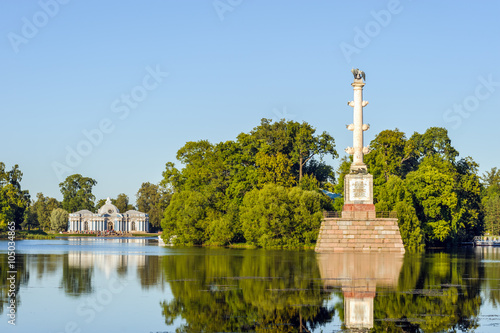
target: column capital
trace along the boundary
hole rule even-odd
[[[365,83],[361,80],[356,80],[356,78],[352,84],[351,84],[354,88],[355,89],[362,89],[364,87]]]

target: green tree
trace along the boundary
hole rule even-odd
[[[208,223],[206,219],[207,215],[207,209],[208,203],[206,198],[200,193],[192,191],[184,191],[174,194],[170,203],[165,212],[161,223],[163,230],[163,237],[166,243],[172,239],[174,244],[193,245],[201,245],[208,239],[206,231]]]
[[[416,211],[413,205],[413,199],[410,192],[408,190],[405,181],[395,175],[391,175],[386,183],[380,186],[378,200],[376,207],[377,211],[396,211],[397,213],[398,221],[400,232],[406,251],[411,252],[409,253],[423,251],[424,241],[424,235],[421,229],[421,223],[417,216]]]
[[[485,201],[484,212],[485,210],[485,223],[486,231],[491,235],[500,235],[500,196],[496,196],[489,198]]]
[[[430,127],[423,135],[415,132],[410,139],[412,146],[416,151],[420,160],[427,156],[438,155],[450,162],[454,162],[460,153],[451,145],[451,140],[448,136],[448,132],[445,128],[437,127]]]
[[[123,193],[119,193],[121,194],[118,194],[117,198],[111,200],[113,204],[117,207],[119,211],[123,213],[129,210],[135,210],[135,208],[133,205],[129,204],[129,199],[127,195]]]
[[[343,199],[344,191],[344,184],[345,175],[349,174],[350,170],[350,167],[352,163],[352,156],[350,157],[344,156],[340,162],[341,162],[337,170],[337,182],[334,187],[334,192],[343,195],[340,197],[335,199],[334,206],[335,211],[342,211],[344,203],[344,197]]]
[[[63,209],[59,208],[57,208],[52,211],[50,219],[51,223],[51,227],[53,231],[59,232],[64,231],[67,229],[68,223],[68,219],[69,215],[67,211]]]
[[[170,192],[163,187],[158,185],[145,182],[141,186],[136,195],[136,199],[137,209],[142,212],[149,214],[149,221],[152,228],[157,229],[161,228],[161,220],[163,216],[163,213],[168,204],[170,200],[171,196]]]
[[[79,174],[75,174],[67,177],[64,182],[59,184],[63,196],[62,207],[69,212],[75,212],[81,210],[85,210],[94,211],[94,203],[95,197],[92,193],[92,188],[98,183],[93,178],[85,177]]]
[[[245,238],[250,243],[262,247],[278,247],[293,248],[303,244],[311,246],[316,240],[321,223],[323,211],[326,201],[323,195],[313,191],[305,191],[297,187],[289,189],[268,183],[261,189],[254,189],[245,196],[240,210],[241,214],[240,218]]]
[[[205,140],[194,142],[188,142],[177,152],[177,159],[184,165],[180,171],[173,163],[167,163],[160,186],[174,193],[171,201],[166,209],[162,223],[166,237],[177,235],[176,242],[180,244],[200,244],[223,245],[245,241],[240,209],[245,196],[253,190],[262,188],[269,184],[280,185],[289,188],[299,183],[299,179],[304,178],[300,185],[304,189],[316,189],[334,178],[331,169],[322,162],[314,159],[326,155],[336,156],[333,138],[326,133],[316,136],[315,131],[309,124],[283,120],[274,123],[268,119],[263,119],[260,125],[248,133],[242,133],[237,137],[237,141],[229,141],[213,144]],[[290,204],[290,210],[300,206],[301,202],[294,202]],[[194,222],[192,209],[200,219]],[[323,208],[319,205],[314,208],[320,213]],[[325,198],[324,194],[316,193],[319,198]],[[193,201],[199,206],[194,210]],[[296,238],[299,242],[306,238]]]
[[[275,155],[279,152],[289,158],[292,163],[292,170],[296,178],[297,184],[301,180],[305,170],[308,166],[308,164],[313,163],[315,156],[321,159],[325,156],[338,157],[333,137],[326,132],[319,135],[315,135],[316,130],[309,124],[305,122],[300,123],[283,119],[278,122],[273,123],[271,119],[262,119],[260,126],[256,127],[248,134],[241,133],[238,137],[238,142],[243,144],[245,152],[253,156],[260,151],[270,155]],[[323,162],[316,162],[316,170],[322,170]]]
[[[44,230],[51,229],[50,217],[53,210],[57,208],[61,208],[61,203],[57,199],[49,197],[45,197],[40,191],[37,195],[37,199],[33,205],[40,227]]]
[[[496,167],[491,169],[491,171],[486,171],[481,178],[483,185],[482,200],[482,204],[484,208],[485,220],[485,228],[488,233],[492,235],[500,235],[500,171]]]
[[[6,171],[4,162],[0,162],[0,230],[4,230],[9,222],[15,222],[16,229],[19,229],[24,220],[25,212],[30,204],[30,196],[28,191],[21,188],[22,173],[17,164],[12,167],[11,171]]]
[[[483,225],[483,213],[481,209],[481,186],[477,172],[478,165],[470,158],[457,159],[458,153],[452,146],[445,128],[431,127],[423,134],[415,133],[407,140],[404,133],[397,130],[386,130],[379,133],[371,143],[372,151],[365,158],[368,170],[374,177],[374,202],[378,210],[397,210],[400,221],[400,228],[405,246],[415,249],[419,248],[420,238],[423,237],[427,243],[451,244],[472,238],[472,236],[481,234]],[[341,179],[347,172],[347,161],[341,167]]]
[[[36,228],[36,227],[40,228],[40,225],[38,217],[36,210],[36,208],[34,205],[30,205],[25,211],[24,221],[21,225],[23,229],[31,230],[32,228]]]
[[[454,228],[456,232],[456,216],[455,214],[458,203],[457,193],[454,191],[455,185],[451,163],[437,158],[430,157],[422,163],[417,171],[410,172],[407,176],[406,182],[408,189],[412,196],[419,220],[422,222],[426,236],[432,242],[438,241],[443,242],[452,236]]]
[[[103,206],[106,202],[106,199],[100,199],[96,202],[95,207],[97,209],[98,209]]]
[[[303,175],[303,169],[307,162],[311,160],[314,156],[318,155],[322,157],[325,155],[329,155],[334,158],[339,157],[335,149],[335,143],[333,137],[326,132],[324,132],[318,136],[314,136],[315,129],[305,122],[299,125],[298,125],[293,142],[294,149],[291,156],[296,160],[298,159],[299,171],[299,183],[302,179]]]
[[[379,185],[388,181],[391,175],[402,177],[404,176],[404,164],[416,153],[410,149],[409,150],[410,145],[407,145],[405,134],[397,129],[393,130],[385,130],[376,135],[374,140],[371,141],[370,146],[372,150],[366,157],[365,160],[368,167],[374,178],[374,184]]]
[[[256,153],[256,164],[258,175],[258,181],[260,186],[270,183],[287,187],[290,187],[296,183],[293,175],[291,172],[292,163],[286,156],[279,152],[274,155],[268,155],[263,152]]]

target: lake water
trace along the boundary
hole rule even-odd
[[[429,332],[454,331],[500,332],[500,248],[469,248],[457,253],[431,252],[417,256],[408,255],[316,254],[312,251],[249,250],[159,247],[156,239],[146,238],[120,239],[83,237],[69,239],[16,241],[16,309],[15,326],[8,324],[9,272],[6,241],[0,241],[0,332],[218,332],[330,332],[349,331],[363,328],[378,332]]]

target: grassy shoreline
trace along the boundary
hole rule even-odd
[[[28,239],[53,239],[62,237],[66,238],[73,237],[97,237],[95,233],[93,234],[64,233],[60,233],[46,232],[42,230],[16,230],[15,235],[15,240]],[[155,237],[159,234],[155,233],[135,233],[130,235],[123,235],[103,236],[106,237]],[[0,232],[0,239],[9,239],[8,231]]]
[[[32,239],[36,239],[40,240],[47,239],[63,238],[78,237],[99,237],[94,234],[63,233],[47,232],[41,230],[16,230],[15,240]],[[206,245],[200,246],[207,248],[218,248],[241,249],[258,249],[259,247],[251,244],[243,243],[237,243],[224,246]],[[159,233],[132,233],[134,234],[98,236],[104,238],[110,237],[115,238],[146,237],[157,237]],[[286,250],[314,250],[314,245],[307,246],[302,245],[295,248],[291,248]],[[5,239],[5,241],[9,237],[7,232],[5,231],[0,232],[0,240]],[[281,249],[283,248],[277,247],[273,249]]]
[[[49,234],[45,232],[42,230],[16,230],[15,233],[15,238],[16,240],[23,239],[52,239],[56,238],[54,234]],[[5,232],[0,232],[0,239],[9,239],[9,236],[6,230]]]

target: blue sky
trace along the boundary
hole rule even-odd
[[[24,175],[22,185],[34,198],[38,191],[62,200],[58,184],[69,174],[78,173],[98,180],[94,193],[98,199],[125,193],[133,200],[142,182],[159,182],[166,162],[175,161],[176,152],[185,142],[207,139],[213,143],[233,139],[241,132],[247,132],[259,124],[261,118],[286,119],[311,123],[319,132],[327,131],[335,138],[340,155],[344,156],[344,147],[351,145],[352,135],[344,126],[352,122],[352,110],[346,103],[352,99],[352,67],[363,69],[367,77],[364,96],[370,103],[365,109],[365,120],[372,128],[364,134],[367,144],[382,130],[398,128],[410,136],[416,131],[421,133],[431,126],[447,127],[454,146],[462,157],[469,156],[479,163],[481,173],[499,165],[498,130],[500,119],[500,42],[500,3],[493,1],[476,2],[468,1],[357,1],[239,0],[179,1],[7,0],[0,3],[1,128],[0,135],[0,160],[9,168],[18,163]],[[339,161],[330,161],[335,168]]]

